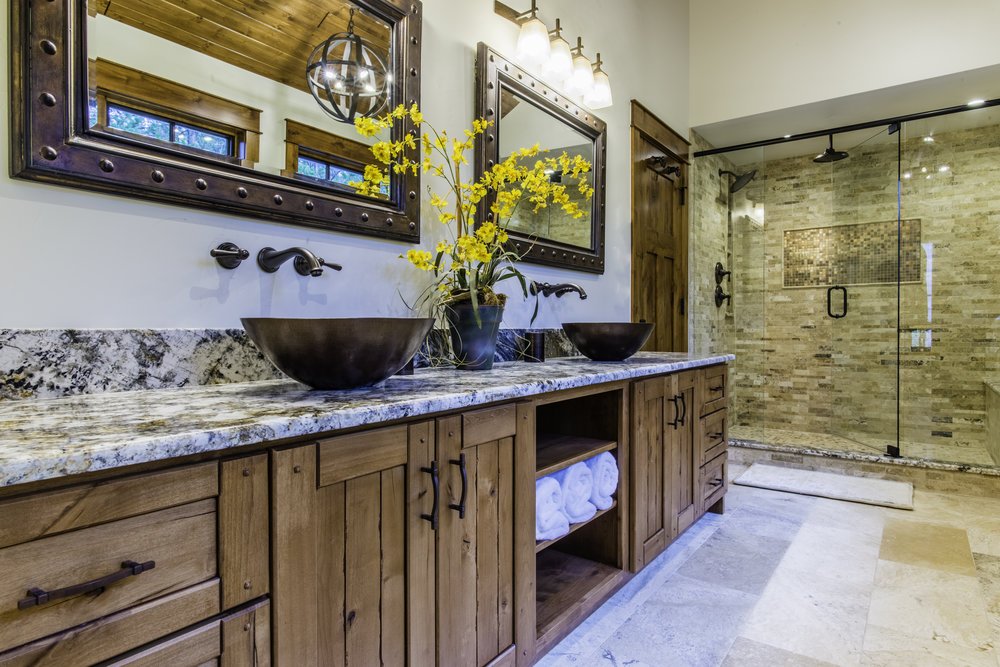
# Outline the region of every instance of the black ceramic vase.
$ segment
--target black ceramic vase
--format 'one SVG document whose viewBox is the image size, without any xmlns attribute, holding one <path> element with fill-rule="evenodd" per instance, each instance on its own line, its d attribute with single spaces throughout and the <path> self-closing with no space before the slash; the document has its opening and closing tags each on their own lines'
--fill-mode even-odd
<svg viewBox="0 0 1000 667">
<path fill-rule="evenodd" d="M 503 306 L 478 305 L 479 323 L 470 301 L 448 306 L 446 313 L 457 368 L 464 370 L 488 370 L 492 368 L 494 361 L 499 328 L 503 313 Z"/>
</svg>

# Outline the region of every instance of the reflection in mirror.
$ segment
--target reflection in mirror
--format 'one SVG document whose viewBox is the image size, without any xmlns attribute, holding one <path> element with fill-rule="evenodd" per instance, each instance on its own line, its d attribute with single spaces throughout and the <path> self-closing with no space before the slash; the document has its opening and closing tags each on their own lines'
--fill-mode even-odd
<svg viewBox="0 0 1000 667">
<path fill-rule="evenodd" d="M 352 29 L 376 62 L 392 63 L 392 29 L 387 23 L 343 0 L 235 3 L 218 0 L 187 0 L 183 3 L 140 0 L 90 0 L 87 27 L 90 101 L 89 120 L 90 130 L 176 152 L 224 162 L 353 194 L 349 183 L 360 179 L 364 164 L 369 161 L 368 144 L 388 137 L 359 138 L 351 123 L 339 122 L 327 114 L 310 92 L 306 76 L 307 61 L 316 48 L 334 35 Z M 382 83 L 392 75 L 382 72 L 369 77 Z"/>
<path fill-rule="evenodd" d="M 593 139 L 576 130 L 506 87 L 501 87 L 500 95 L 499 148 L 501 161 L 520 148 L 538 143 L 541 150 L 546 151 L 548 156 L 557 157 L 564 152 L 571 156 L 579 155 L 594 164 L 594 146 Z M 534 213 L 529 202 L 524 201 L 512 217 L 508 225 L 509 229 L 563 244 L 588 249 L 593 246 L 593 207 L 575 186 L 566 190 L 571 199 L 575 199 L 585 214 L 583 218 L 574 218 L 558 206 L 549 206 Z M 562 173 L 555 172 L 548 174 L 552 182 L 561 182 Z M 587 175 L 589 185 L 593 187 L 594 171 Z"/>
</svg>

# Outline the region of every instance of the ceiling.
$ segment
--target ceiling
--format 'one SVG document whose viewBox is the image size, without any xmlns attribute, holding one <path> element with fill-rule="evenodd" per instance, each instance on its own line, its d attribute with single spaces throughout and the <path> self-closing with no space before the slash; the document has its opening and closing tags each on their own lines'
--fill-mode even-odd
<svg viewBox="0 0 1000 667">
<path fill-rule="evenodd" d="M 691 128 L 713 146 L 721 147 L 809 132 L 964 104 L 970 100 L 1000 98 L 1000 65 L 996 65 L 893 87 Z M 915 131 L 923 134 L 936 133 L 1000 122 L 1000 110 L 994 107 L 913 122 L 904 127 L 904 137 Z M 767 159 L 778 159 L 800 155 L 817 155 L 828 145 L 828 137 L 817 138 L 734 152 L 725 155 L 737 165 L 747 165 Z M 835 148 L 848 150 L 866 141 L 887 140 L 886 128 L 871 128 L 865 130 L 835 135 Z"/>
<path fill-rule="evenodd" d="M 268 78 L 308 92 L 305 77 L 306 62 L 313 49 L 332 34 L 347 31 L 351 4 L 343 0 L 288 0 L 281 2 L 273 0 L 100 0 L 89 0 L 88 9 L 91 15 L 100 14 Z M 391 34 L 389 27 L 372 15 L 360 11 L 355 14 L 355 32 L 383 55 L 387 53 Z"/>
</svg>

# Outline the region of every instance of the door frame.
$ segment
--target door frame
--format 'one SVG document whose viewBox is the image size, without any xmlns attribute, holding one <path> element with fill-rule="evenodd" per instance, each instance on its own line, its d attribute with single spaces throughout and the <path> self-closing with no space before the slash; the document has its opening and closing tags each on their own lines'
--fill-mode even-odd
<svg viewBox="0 0 1000 667">
<path fill-rule="evenodd" d="M 635 295 L 638 288 L 638 267 L 636 243 L 637 211 L 635 197 L 637 169 L 646 169 L 637 165 L 635 156 L 642 141 L 653 144 L 681 166 L 677 186 L 680 193 L 679 220 L 681 233 L 678 253 L 674 265 L 675 290 L 679 290 L 679 298 L 672 306 L 676 315 L 673 319 L 673 338 L 677 352 L 686 352 L 688 348 L 688 324 L 690 308 L 688 267 L 689 263 L 689 219 L 687 202 L 689 154 L 690 143 L 637 100 L 631 99 L 630 159 L 631 167 L 630 190 L 630 240 L 631 252 L 630 308 L 632 321 L 638 321 Z"/>
</svg>

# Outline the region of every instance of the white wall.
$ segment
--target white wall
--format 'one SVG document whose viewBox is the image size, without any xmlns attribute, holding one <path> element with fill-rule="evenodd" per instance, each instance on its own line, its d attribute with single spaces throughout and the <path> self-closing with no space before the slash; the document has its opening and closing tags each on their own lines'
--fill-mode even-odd
<svg viewBox="0 0 1000 667">
<path fill-rule="evenodd" d="M 234 327 L 242 316 L 267 315 L 304 316 L 401 315 L 407 313 L 396 290 L 412 298 L 420 275 L 397 256 L 412 245 L 245 219 L 14 180 L 4 173 L 0 184 L 0 327 Z M 616 105 L 599 113 L 609 124 L 607 234 L 607 271 L 603 277 L 523 265 L 529 276 L 540 280 L 581 282 L 591 297 L 582 302 L 572 297 L 546 301 L 536 326 L 549 327 L 573 319 L 627 319 L 629 315 L 629 99 L 637 98 L 682 134 L 688 130 L 688 21 L 686 0 L 542 0 L 542 16 L 551 26 L 559 15 L 569 35 L 583 34 L 589 56 L 599 47 L 612 82 Z M 435 125 L 458 133 L 473 117 L 475 43 L 485 41 L 503 52 L 512 53 L 517 28 L 493 14 L 493 0 L 424 0 L 422 106 Z M 262 246 L 304 245 L 326 258 L 344 265 L 343 273 L 328 272 L 319 278 L 300 278 L 288 265 L 276 274 L 264 275 L 250 261 L 235 271 L 220 270 L 208 256 L 208 250 L 223 241 L 234 241 L 254 252 Z M 515 298 L 508 308 L 503 326 L 527 327 L 532 305 Z M 439 224 L 425 205 L 422 246 L 431 246 L 440 234 Z M 9 148 L 8 105 L 4 103 L 0 147 Z M 8 7 L 4 0 L 0 32 L 8 32 Z M 7 76 L 2 78 L 3 99 L 9 100 Z M 9 66 L 5 48 L 0 63 L 4 71 Z"/>
<path fill-rule="evenodd" d="M 842 0 L 767 0 L 759 3 L 742 0 L 690 0 L 691 126 L 701 125 L 892 86 L 1000 63 L 1000 3 L 996 0 Z"/>
</svg>

